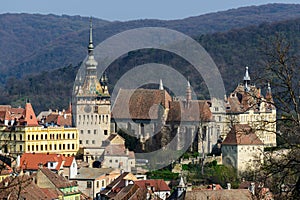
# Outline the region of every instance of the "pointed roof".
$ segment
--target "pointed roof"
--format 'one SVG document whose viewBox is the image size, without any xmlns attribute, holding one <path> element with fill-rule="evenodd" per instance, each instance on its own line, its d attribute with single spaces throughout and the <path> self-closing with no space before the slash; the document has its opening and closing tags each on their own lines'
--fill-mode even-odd
<svg viewBox="0 0 300 200">
<path fill-rule="evenodd" d="M 211 111 L 207 100 L 190 100 L 188 108 L 186 105 L 185 107 L 185 102 L 179 101 L 173 101 L 169 103 L 169 110 L 167 118 L 168 123 L 169 122 L 187 122 L 208 121 L 212 121 L 213 119 Z"/>
<path fill-rule="evenodd" d="M 119 91 L 112 109 L 113 118 L 118 119 L 157 119 L 161 116 L 159 114 L 160 109 L 164 108 L 169 108 L 169 104 L 172 100 L 172 98 L 167 91 L 163 90 L 153 89 L 120 89 Z"/>
<path fill-rule="evenodd" d="M 250 78 L 248 68 L 249 70 L 248 66 L 245 67 L 246 69 L 245 75 L 243 80 L 246 81 L 250 81 L 251 79 Z"/>
<path fill-rule="evenodd" d="M 46 193 L 34 183 L 34 179 L 33 176 L 25 175 L 20 175 L 15 177 L 14 176 L 10 176 L 6 178 L 1 182 L 0 183 L 1 192 L 0 193 L 0 199 L 33 199 L 46 200 L 50 200 L 54 198 L 49 197 Z M 8 184 L 8 187 L 5 186 L 5 184 Z"/>
<path fill-rule="evenodd" d="M 92 21 L 92 17 L 90 17 L 90 27 L 89 40 L 89 44 L 88 48 L 89 52 L 88 50 L 89 53 L 93 53 L 94 48 L 93 43 L 93 30 Z"/>
<path fill-rule="evenodd" d="M 180 180 L 178 187 L 183 188 L 185 188 L 186 187 L 182 176 L 181 175 Z"/>
<path fill-rule="evenodd" d="M 164 90 L 164 88 L 163 83 L 161 78 L 160 81 L 159 90 Z"/>
<path fill-rule="evenodd" d="M 255 133 L 253 129 L 247 124 L 235 124 L 227 135 L 225 139 L 222 144 L 223 145 L 263 145 L 263 143 L 258 137 Z"/>
<path fill-rule="evenodd" d="M 66 178 L 51 171 L 50 169 L 46 168 L 43 168 L 39 169 L 38 173 L 43 173 L 48 179 L 51 182 L 56 186 L 54 187 L 61 188 L 66 188 L 74 186 L 77 186 L 76 182 L 74 181 L 71 182 L 66 179 Z"/>
<path fill-rule="evenodd" d="M 25 107 L 24 116 L 24 122 L 26 122 L 26 125 L 29 126 L 38 126 L 38 122 L 36 116 L 32 107 L 31 103 L 27 102 L 29 103 L 26 103 Z"/>
<path fill-rule="evenodd" d="M 171 190 L 164 180 L 160 179 L 150 179 L 146 180 L 137 180 L 133 182 L 141 188 L 147 189 L 147 187 L 153 187 L 154 189 L 154 191 L 171 191 Z"/>
</svg>

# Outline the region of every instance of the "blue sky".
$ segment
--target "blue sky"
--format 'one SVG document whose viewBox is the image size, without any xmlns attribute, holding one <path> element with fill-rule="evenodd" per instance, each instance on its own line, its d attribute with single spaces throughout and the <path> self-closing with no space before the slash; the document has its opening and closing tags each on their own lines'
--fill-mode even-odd
<svg viewBox="0 0 300 200">
<path fill-rule="evenodd" d="M 208 0 L 0 0 L 0 13 L 35 13 L 48 14 L 50 13 L 60 15 L 64 14 L 71 15 L 91 16 L 112 21 L 117 20 L 123 21 L 135 19 L 143 19 L 147 18 L 162 19 L 179 19 L 191 16 L 194 16 L 211 12 L 226 10 L 232 8 L 236 8 L 244 6 L 259 5 L 270 3 L 300 3 L 300 0 L 283 0 L 279 1 L 273 0 Z"/>
</svg>

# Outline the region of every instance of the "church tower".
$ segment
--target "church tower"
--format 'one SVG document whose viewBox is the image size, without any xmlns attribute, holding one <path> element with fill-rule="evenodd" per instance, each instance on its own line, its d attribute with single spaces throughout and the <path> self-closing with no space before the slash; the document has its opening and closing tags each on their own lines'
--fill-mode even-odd
<svg viewBox="0 0 300 200">
<path fill-rule="evenodd" d="M 243 81 L 244 79 L 244 88 L 246 92 L 249 92 L 250 90 L 250 79 L 251 81 L 249 74 L 248 67 L 246 67 L 246 70 L 245 75 Z"/>
<path fill-rule="evenodd" d="M 110 131 L 110 121 L 111 116 L 110 107 L 111 107 L 110 96 L 107 85 L 107 79 L 106 75 L 103 75 L 100 83 L 97 77 L 97 68 L 98 64 L 94 57 L 94 53 L 92 21 L 90 21 L 89 41 L 88 50 L 88 57 L 85 63 L 85 75 L 83 84 L 79 88 L 78 93 L 76 94 L 74 120 L 75 125 L 78 129 L 79 133 L 79 143 L 81 148 L 84 148 L 84 160 L 90 162 L 89 158 L 97 159 L 97 153 L 96 149 L 101 147 L 103 141 L 109 137 Z M 92 152 L 88 150 L 93 148 Z"/>
</svg>

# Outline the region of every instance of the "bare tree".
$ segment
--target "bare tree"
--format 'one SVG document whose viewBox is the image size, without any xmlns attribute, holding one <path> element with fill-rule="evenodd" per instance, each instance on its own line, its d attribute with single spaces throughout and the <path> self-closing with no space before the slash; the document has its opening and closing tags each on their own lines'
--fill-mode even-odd
<svg viewBox="0 0 300 200">
<path fill-rule="evenodd" d="M 258 178 L 255 180 L 264 182 L 266 186 L 270 188 L 274 194 L 276 199 L 297 199 L 300 195 L 300 145 L 300 124 L 299 89 L 299 74 L 300 70 L 299 62 L 296 57 L 292 55 L 291 46 L 282 36 L 278 35 L 272 40 L 271 44 L 267 44 L 265 50 L 265 64 L 266 66 L 263 78 L 272 85 L 272 95 L 277 111 L 277 138 L 279 145 L 277 149 L 273 151 L 269 151 L 265 152 L 265 163 L 261 166 Z"/>
</svg>

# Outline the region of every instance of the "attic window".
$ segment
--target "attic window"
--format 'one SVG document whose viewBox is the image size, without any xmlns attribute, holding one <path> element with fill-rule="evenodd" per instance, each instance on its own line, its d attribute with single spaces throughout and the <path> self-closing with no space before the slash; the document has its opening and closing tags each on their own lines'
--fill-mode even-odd
<svg viewBox="0 0 300 200">
<path fill-rule="evenodd" d="M 31 114 L 30 117 L 31 120 L 33 118 Z"/>
</svg>

